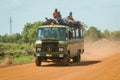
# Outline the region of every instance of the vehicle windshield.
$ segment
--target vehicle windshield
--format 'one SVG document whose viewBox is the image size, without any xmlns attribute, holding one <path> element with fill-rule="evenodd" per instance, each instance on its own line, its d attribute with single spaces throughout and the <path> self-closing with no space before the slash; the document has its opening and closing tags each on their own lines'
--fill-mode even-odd
<svg viewBox="0 0 120 80">
<path fill-rule="evenodd" d="M 44 28 L 40 28 L 38 29 L 37 38 L 41 40 L 46 39 L 51 39 L 62 40 L 60 41 L 66 40 L 66 28 L 60 28 L 62 27 L 58 28 L 59 27 L 55 28 L 57 27 L 46 27 Z"/>
</svg>

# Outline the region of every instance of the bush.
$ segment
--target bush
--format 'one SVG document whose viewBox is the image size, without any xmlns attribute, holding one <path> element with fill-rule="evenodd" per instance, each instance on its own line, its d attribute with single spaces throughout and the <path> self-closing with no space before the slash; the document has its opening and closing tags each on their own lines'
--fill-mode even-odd
<svg viewBox="0 0 120 80">
<path fill-rule="evenodd" d="M 34 56 L 30 56 L 33 55 L 34 51 L 34 49 L 33 44 L 26 44 L 12 43 L 1 43 L 0 46 L 0 66 L 3 62 L 5 65 L 15 64 L 19 64 L 31 62 L 33 61 Z"/>
<path fill-rule="evenodd" d="M 4 44 L 0 43 L 0 52 L 3 52 L 5 48 Z"/>
<path fill-rule="evenodd" d="M 13 60 L 13 64 L 20 64 L 32 62 L 34 58 L 34 56 L 22 56 L 18 58 L 14 58 Z"/>
</svg>

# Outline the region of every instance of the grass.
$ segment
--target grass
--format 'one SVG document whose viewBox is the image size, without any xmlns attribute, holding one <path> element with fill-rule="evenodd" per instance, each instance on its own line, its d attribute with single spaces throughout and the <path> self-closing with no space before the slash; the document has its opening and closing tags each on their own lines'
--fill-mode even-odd
<svg viewBox="0 0 120 80">
<path fill-rule="evenodd" d="M 15 57 L 12 61 L 13 64 L 21 64 L 33 62 L 34 58 L 34 56 L 21 56 L 23 57 L 16 58 Z"/>
<path fill-rule="evenodd" d="M 34 56 L 22 56 L 18 58 L 9 58 L 12 62 L 12 64 L 6 64 L 6 60 L 5 59 L 7 58 L 0 58 L 0 67 L 3 67 L 11 65 L 16 65 L 21 64 L 30 63 L 34 61 Z"/>
<path fill-rule="evenodd" d="M 2 53 L 3 52 L 5 54 L 4 57 L 1 57 L 0 55 L 0 67 L 3 66 L 10 66 L 6 63 L 10 63 L 8 62 L 12 63 L 9 65 L 23 64 L 33 62 L 34 60 L 34 56 L 33 55 L 34 51 L 34 47 L 33 44 L 26 44 L 22 43 L 24 44 L 14 43 L 0 43 L 0 52 Z"/>
</svg>

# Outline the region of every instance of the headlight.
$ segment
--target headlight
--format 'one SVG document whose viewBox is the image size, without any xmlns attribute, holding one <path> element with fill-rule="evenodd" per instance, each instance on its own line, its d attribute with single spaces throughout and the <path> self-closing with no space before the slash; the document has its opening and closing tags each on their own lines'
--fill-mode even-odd
<svg viewBox="0 0 120 80">
<path fill-rule="evenodd" d="M 41 48 L 37 48 L 37 51 L 40 52 L 41 50 Z"/>
<path fill-rule="evenodd" d="M 59 48 L 59 51 L 62 52 L 65 50 L 63 48 Z"/>
</svg>

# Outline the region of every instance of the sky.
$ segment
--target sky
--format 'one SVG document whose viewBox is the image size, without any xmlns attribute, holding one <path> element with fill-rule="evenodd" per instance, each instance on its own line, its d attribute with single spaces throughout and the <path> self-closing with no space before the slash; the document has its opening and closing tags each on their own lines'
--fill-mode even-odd
<svg viewBox="0 0 120 80">
<path fill-rule="evenodd" d="M 99 30 L 103 31 L 106 29 L 110 30 L 111 31 L 115 31 L 120 30 L 120 0 L 1 0 L 0 3 L 0 35 L 9 34 L 10 34 L 10 15 L 12 19 L 12 33 L 21 33 L 23 30 L 25 24 L 28 23 L 33 23 L 39 21 L 45 21 L 45 17 L 52 18 L 53 18 L 53 16 L 52 14 L 55 8 L 57 8 L 59 12 L 60 11 L 63 18 L 68 16 L 70 11 L 72 11 L 74 19 L 85 23 L 88 27 L 94 26 L 95 27 Z"/>
</svg>

